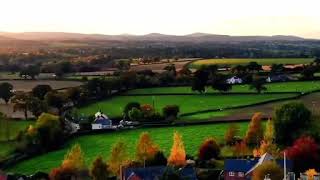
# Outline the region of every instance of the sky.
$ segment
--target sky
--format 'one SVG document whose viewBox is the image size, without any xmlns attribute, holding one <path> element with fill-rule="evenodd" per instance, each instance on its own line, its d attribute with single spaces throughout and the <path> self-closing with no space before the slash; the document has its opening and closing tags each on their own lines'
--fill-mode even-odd
<svg viewBox="0 0 320 180">
<path fill-rule="evenodd" d="M 13 32 L 72 32 L 92 34 L 140 34 L 156 33 L 182 35 L 198 32 L 216 34 L 239 35 L 295 35 L 310 38 L 320 38 L 320 0 L 0 0 L 0 31 Z"/>
</svg>

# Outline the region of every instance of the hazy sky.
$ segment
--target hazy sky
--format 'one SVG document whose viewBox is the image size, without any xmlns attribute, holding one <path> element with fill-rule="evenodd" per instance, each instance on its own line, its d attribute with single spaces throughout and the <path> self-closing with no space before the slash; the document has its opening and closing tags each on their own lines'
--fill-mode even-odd
<svg viewBox="0 0 320 180">
<path fill-rule="evenodd" d="M 297 35 L 307 37 L 315 37 L 320 38 L 320 0 L 0 0 L 0 31 L 12 31 L 16 32 L 33 31 L 48 31 L 113 34 L 120 34 L 124 33 L 135 34 L 160 33 L 181 35 L 196 32 L 236 35 Z"/>
</svg>

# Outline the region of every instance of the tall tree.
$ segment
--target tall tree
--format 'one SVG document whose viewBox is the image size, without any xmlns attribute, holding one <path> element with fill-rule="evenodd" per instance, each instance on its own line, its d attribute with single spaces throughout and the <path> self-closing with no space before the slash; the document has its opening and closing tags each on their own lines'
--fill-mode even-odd
<svg viewBox="0 0 320 180">
<path fill-rule="evenodd" d="M 250 85 L 250 89 L 254 89 L 258 92 L 256 93 L 261 93 L 262 91 L 266 91 L 267 89 L 265 85 L 266 81 L 265 83 L 265 79 L 261 78 L 254 78 Z"/>
<path fill-rule="evenodd" d="M 0 84 L 0 99 L 3 99 L 4 100 L 7 105 L 8 103 L 13 95 L 14 95 L 13 90 L 13 86 L 9 83 L 5 82 Z M 6 135 L 8 141 L 10 137 L 9 118 L 8 120 L 8 118 L 4 118 L 6 119 Z M 6 111 L 9 112 L 9 109 Z M 8 104 L 7 107 L 9 108 Z"/>
<path fill-rule="evenodd" d="M 14 104 L 13 108 L 14 112 L 16 111 L 20 111 L 24 112 L 25 120 L 29 119 L 28 118 L 28 112 L 31 108 L 31 102 L 32 96 L 30 96 L 30 94 L 22 92 L 18 93 L 16 93 L 16 95 L 12 98 L 11 102 Z"/>
<path fill-rule="evenodd" d="M 175 132 L 174 134 L 173 143 L 173 147 L 172 145 L 170 156 L 168 158 L 168 165 L 180 167 L 180 166 L 184 166 L 186 163 L 186 154 L 182 137 L 178 132 Z"/>
<path fill-rule="evenodd" d="M 216 75 L 211 78 L 211 85 L 214 90 L 217 90 L 221 92 L 226 92 L 231 90 L 232 88 L 232 84 L 228 84 L 227 81 L 228 77 L 227 75 L 219 74 L 214 74 Z"/>
<path fill-rule="evenodd" d="M 159 150 L 158 146 L 153 142 L 148 132 L 143 132 L 140 136 L 136 149 L 136 159 L 139 161 L 144 163 L 145 166 L 145 160 L 151 160 Z"/>
<path fill-rule="evenodd" d="M 14 94 L 13 91 L 13 87 L 10 83 L 4 82 L 5 83 L 1 83 L 0 86 L 0 99 L 3 99 L 4 100 L 7 105 L 10 99 Z"/>
<path fill-rule="evenodd" d="M 83 153 L 79 144 L 75 144 L 67 154 L 66 154 L 62 163 L 62 167 L 69 167 L 73 169 L 81 170 L 86 168 L 84 156 L 84 153 Z"/>
<path fill-rule="evenodd" d="M 230 124 L 226 132 L 224 137 L 225 141 L 226 144 L 229 145 L 233 145 L 235 142 L 235 138 L 238 134 L 239 132 L 239 128 L 238 126 L 234 124 Z"/>
<path fill-rule="evenodd" d="M 244 139 L 247 144 L 252 146 L 259 145 L 263 137 L 263 130 L 261 121 L 262 117 L 262 113 L 258 112 L 253 115 L 249 125 L 248 129 L 246 133 L 246 135 Z"/>
<path fill-rule="evenodd" d="M 119 175 L 120 171 L 120 167 L 121 169 L 122 167 L 128 159 L 127 147 L 125 143 L 123 141 L 119 141 L 113 145 L 110 155 L 109 160 L 108 162 L 110 171 L 115 175 Z"/>
<path fill-rule="evenodd" d="M 205 92 L 205 87 L 206 89 L 207 82 L 209 78 L 209 74 L 203 66 L 202 68 L 198 69 L 194 74 L 192 84 L 192 89 L 193 91 L 197 91 L 201 93 Z"/>
<path fill-rule="evenodd" d="M 52 89 L 50 85 L 42 84 L 44 85 L 38 85 L 33 88 L 32 91 L 33 96 L 34 96 L 40 99 L 40 100 L 44 100 L 45 95 L 49 92 L 53 90 Z"/>
<path fill-rule="evenodd" d="M 60 115 L 62 112 L 63 106 L 64 106 L 66 102 L 67 104 L 67 99 L 65 95 L 65 94 L 62 93 L 57 91 L 51 91 L 46 94 L 45 99 L 48 105 L 52 107 L 54 107 L 58 109 Z"/>
</svg>

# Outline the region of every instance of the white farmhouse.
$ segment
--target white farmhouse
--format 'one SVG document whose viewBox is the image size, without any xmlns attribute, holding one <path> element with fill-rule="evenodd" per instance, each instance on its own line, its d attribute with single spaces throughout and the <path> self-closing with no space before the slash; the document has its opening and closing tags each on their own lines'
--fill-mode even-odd
<svg viewBox="0 0 320 180">
<path fill-rule="evenodd" d="M 105 129 L 112 129 L 112 120 L 109 119 L 106 115 L 101 112 L 97 112 L 95 115 L 95 119 L 93 123 L 92 124 L 92 130 Z"/>
<path fill-rule="evenodd" d="M 227 83 L 230 84 L 239 84 L 243 83 L 243 80 L 240 78 L 236 76 L 234 76 L 232 77 L 228 79 L 227 78 Z"/>
</svg>

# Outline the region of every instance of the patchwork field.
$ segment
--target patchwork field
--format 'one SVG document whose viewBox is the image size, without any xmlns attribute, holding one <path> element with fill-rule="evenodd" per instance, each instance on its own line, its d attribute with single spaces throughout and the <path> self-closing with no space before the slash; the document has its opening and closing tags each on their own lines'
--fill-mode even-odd
<svg viewBox="0 0 320 180">
<path fill-rule="evenodd" d="M 13 85 L 14 89 L 18 91 L 31 91 L 33 87 L 34 87 L 41 84 L 45 84 L 49 85 L 54 89 L 60 89 L 70 87 L 74 87 L 82 85 L 82 83 L 78 81 L 63 81 L 45 80 L 12 80 L 8 81 L 4 80 L 1 80 L 0 83 L 5 82 L 7 82 Z"/>
<path fill-rule="evenodd" d="M 269 58 L 251 59 L 247 58 L 249 59 L 211 59 L 199 60 L 192 63 L 189 67 L 194 68 L 201 67 L 199 66 L 206 65 L 214 65 L 212 64 L 221 65 L 242 65 L 247 64 L 250 62 L 254 61 L 262 65 L 266 65 L 277 64 L 281 63 L 282 64 L 308 64 L 313 61 L 313 58 Z"/>
<path fill-rule="evenodd" d="M 80 114 L 91 115 L 100 110 L 101 110 L 105 113 L 110 117 L 118 117 L 122 115 L 123 109 L 127 103 L 132 102 L 138 102 L 142 104 L 154 104 L 156 109 L 161 112 L 163 107 L 171 104 L 175 104 L 180 106 L 180 114 L 195 112 L 199 111 L 217 109 L 221 109 L 238 106 L 247 105 L 279 99 L 291 97 L 294 97 L 298 94 L 294 93 L 287 93 L 285 94 L 263 94 L 241 95 L 176 95 L 146 96 L 117 96 L 110 99 L 98 102 L 79 109 Z"/>
<path fill-rule="evenodd" d="M 294 82 L 276 83 L 272 83 L 266 84 L 267 90 L 266 92 L 308 92 L 316 90 L 320 90 L 320 81 L 302 81 L 300 82 Z M 127 94 L 158 94 L 183 93 L 198 94 L 198 92 L 196 92 L 192 91 L 191 87 L 160 87 L 158 88 L 152 88 L 138 89 L 132 90 L 127 92 Z M 234 85 L 231 91 L 229 92 L 233 92 L 235 93 L 237 92 L 241 93 L 246 92 L 255 92 L 254 90 L 250 90 L 248 85 Z M 207 90 L 208 93 L 218 92 L 219 91 L 213 90 L 210 86 Z"/>
<path fill-rule="evenodd" d="M 172 136 L 175 131 L 177 131 L 182 134 L 187 154 L 196 155 L 198 148 L 204 139 L 208 137 L 213 137 L 219 139 L 223 138 L 225 132 L 230 123 L 225 123 L 221 124 L 188 126 L 180 127 L 151 128 L 148 128 L 116 132 L 108 134 L 90 135 L 83 136 L 76 138 L 68 143 L 64 149 L 52 152 L 24 161 L 9 169 L 9 171 L 28 174 L 38 171 L 43 171 L 47 172 L 51 169 L 60 165 L 64 155 L 71 146 L 76 143 L 80 144 L 84 152 L 87 164 L 90 165 L 96 156 L 100 155 L 107 159 L 110 153 L 112 145 L 113 144 L 120 139 L 127 143 L 129 153 L 132 158 L 134 157 L 135 149 L 139 136 L 141 132 L 149 132 L 152 138 L 166 154 L 169 154 L 172 143 Z M 249 123 L 243 122 L 241 123 L 236 123 L 240 129 L 240 135 L 243 136 Z"/>
</svg>

